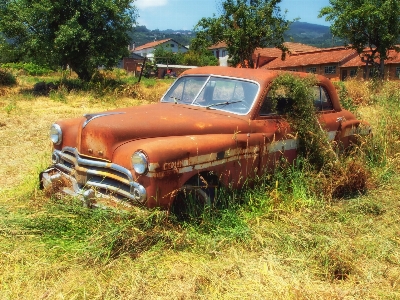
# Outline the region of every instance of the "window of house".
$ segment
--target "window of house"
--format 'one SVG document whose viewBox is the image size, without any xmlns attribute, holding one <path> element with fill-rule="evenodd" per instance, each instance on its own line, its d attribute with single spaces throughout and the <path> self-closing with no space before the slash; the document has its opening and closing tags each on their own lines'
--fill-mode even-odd
<svg viewBox="0 0 400 300">
<path fill-rule="evenodd" d="M 355 77 L 357 74 L 357 69 L 351 69 L 350 72 L 350 77 Z"/>
<path fill-rule="evenodd" d="M 175 47 L 175 44 L 170 44 L 170 47 Z"/>
<path fill-rule="evenodd" d="M 293 69 L 289 69 L 289 71 L 297 72 L 298 70 L 295 68 L 291 68 Z"/>
<path fill-rule="evenodd" d="M 399 78 L 400 80 L 400 67 L 396 67 L 396 78 Z"/>
<path fill-rule="evenodd" d="M 335 74 L 336 72 L 336 66 L 326 66 L 325 69 L 325 74 Z"/>
<path fill-rule="evenodd" d="M 309 67 L 311 68 L 307 68 L 306 71 L 307 73 L 311 73 L 316 74 L 317 70 L 316 67 Z"/>
</svg>

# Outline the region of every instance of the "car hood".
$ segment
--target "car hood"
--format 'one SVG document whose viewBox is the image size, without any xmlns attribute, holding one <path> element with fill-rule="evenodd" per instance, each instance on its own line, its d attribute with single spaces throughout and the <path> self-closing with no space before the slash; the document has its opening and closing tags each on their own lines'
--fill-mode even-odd
<svg viewBox="0 0 400 300">
<path fill-rule="evenodd" d="M 245 132 L 250 132 L 250 123 L 245 116 L 240 116 L 212 109 L 179 104 L 166 103 L 153 104 L 115 110 L 95 114 L 85 115 L 86 119 L 82 121 L 79 148 L 80 153 L 105 159 L 111 160 L 113 152 L 120 146 L 126 143 L 134 140 L 150 138 L 173 136 L 183 136 L 213 134 L 233 134 L 238 131 Z"/>
</svg>

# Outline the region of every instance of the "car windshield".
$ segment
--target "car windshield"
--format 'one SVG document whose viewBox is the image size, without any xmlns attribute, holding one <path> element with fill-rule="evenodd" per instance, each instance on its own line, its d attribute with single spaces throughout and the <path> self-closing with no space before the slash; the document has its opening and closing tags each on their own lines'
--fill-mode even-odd
<svg viewBox="0 0 400 300">
<path fill-rule="evenodd" d="M 243 115 L 249 112 L 255 100 L 260 86 L 255 82 L 223 77 L 211 76 L 184 76 L 177 79 L 163 97 L 161 102 L 172 102 L 189 105 L 205 107 L 211 109 L 221 110 Z"/>
</svg>

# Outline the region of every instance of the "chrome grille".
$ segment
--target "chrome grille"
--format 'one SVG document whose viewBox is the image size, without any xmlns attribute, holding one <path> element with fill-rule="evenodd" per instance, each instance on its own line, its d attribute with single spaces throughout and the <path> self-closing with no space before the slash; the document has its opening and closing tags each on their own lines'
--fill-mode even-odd
<svg viewBox="0 0 400 300">
<path fill-rule="evenodd" d="M 135 200 L 142 202 L 145 199 L 138 199 L 135 196 L 135 189 L 141 187 L 138 183 L 134 181 L 132 175 L 129 170 L 119 165 L 92 158 L 82 157 L 75 148 L 67 147 L 61 150 L 54 150 L 53 157 L 54 163 L 54 167 L 69 175 L 75 179 L 80 189 L 85 189 L 89 187 L 92 187 L 101 192 L 107 194 L 111 194 L 120 198 Z"/>
</svg>

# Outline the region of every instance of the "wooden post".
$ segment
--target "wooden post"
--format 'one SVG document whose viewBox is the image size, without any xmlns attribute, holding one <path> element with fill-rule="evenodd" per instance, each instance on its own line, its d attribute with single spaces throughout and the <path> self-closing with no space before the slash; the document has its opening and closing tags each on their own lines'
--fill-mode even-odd
<svg viewBox="0 0 400 300">
<path fill-rule="evenodd" d="M 145 63 L 146 63 L 147 56 L 146 56 L 143 61 L 142 66 L 139 77 L 138 82 L 142 81 L 141 80 L 142 75 L 144 67 L 145 67 Z"/>
</svg>

